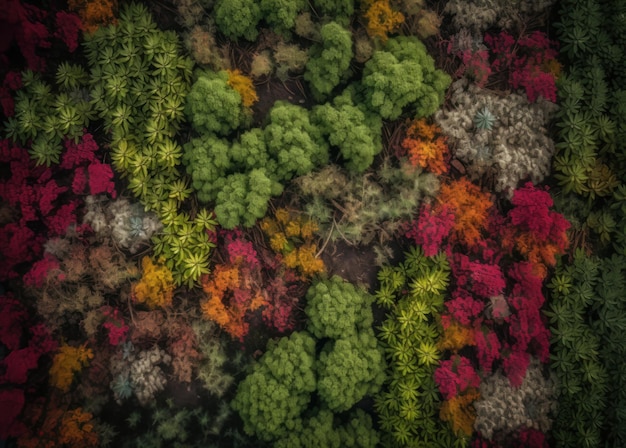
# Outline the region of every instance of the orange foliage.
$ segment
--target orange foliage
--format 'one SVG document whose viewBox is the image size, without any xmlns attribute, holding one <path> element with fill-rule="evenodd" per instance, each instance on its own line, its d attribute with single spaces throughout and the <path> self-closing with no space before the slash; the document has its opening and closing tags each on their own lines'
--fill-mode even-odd
<svg viewBox="0 0 626 448">
<path fill-rule="evenodd" d="M 545 279 L 548 273 L 547 266 L 555 266 L 557 261 L 556 256 L 563 253 L 562 245 L 568 246 L 567 242 L 564 243 L 557 240 L 541 240 L 532 232 L 521 232 L 511 238 L 512 242 L 517 250 L 533 265 L 533 273 L 540 278 Z M 566 232 L 564 231 L 561 239 L 568 239 Z"/>
<path fill-rule="evenodd" d="M 68 8 L 73 11 L 77 12 L 84 26 L 85 32 L 92 33 L 97 30 L 100 26 L 112 24 L 116 24 L 117 22 L 113 11 L 117 8 L 117 0 L 94 0 L 90 1 L 86 0 L 68 0 Z"/>
<path fill-rule="evenodd" d="M 52 366 L 50 369 L 50 384 L 64 392 L 68 392 L 74 377 L 74 374 L 79 372 L 88 365 L 89 360 L 93 358 L 93 352 L 84 346 L 77 347 L 73 347 L 66 345 L 62 345 L 59 349 L 58 353 L 54 356 Z"/>
<path fill-rule="evenodd" d="M 456 352 L 466 346 L 476 346 L 474 335 L 475 333 L 471 327 L 463 325 L 455 320 L 451 320 L 446 324 L 444 324 L 444 329 L 443 336 L 439 343 L 440 350 L 449 350 Z"/>
<path fill-rule="evenodd" d="M 392 32 L 403 23 L 405 19 L 403 15 L 399 12 L 392 10 L 389 0 L 369 0 L 363 3 L 366 9 L 364 16 L 367 21 L 367 33 L 372 37 L 379 37 L 384 43 L 388 38 L 388 34 Z"/>
<path fill-rule="evenodd" d="M 258 101 L 258 97 L 251 78 L 244 75 L 237 69 L 235 70 L 227 70 L 228 74 L 228 85 L 238 92 L 241 96 L 244 107 L 250 107 Z"/>
<path fill-rule="evenodd" d="M 429 125 L 424 118 L 413 122 L 407 131 L 406 138 L 402 141 L 401 145 L 407 152 L 411 165 L 420 167 L 435 174 L 442 174 L 448 172 L 448 166 L 446 161 L 450 158 L 445 136 L 441 135 L 441 130 L 437 125 L 433 124 Z"/>
<path fill-rule="evenodd" d="M 468 388 L 465 392 L 445 401 L 442 405 L 440 411 L 440 416 L 441 420 L 446 421 L 450 423 L 453 431 L 458 435 L 462 435 L 471 436 L 476 415 L 472 403 L 480 397 L 480 393 L 475 388 Z"/>
<path fill-rule="evenodd" d="M 169 268 L 160 262 L 156 264 L 147 256 L 142 259 L 142 264 L 143 274 L 141 279 L 133 288 L 134 298 L 140 303 L 145 303 L 151 310 L 160 307 L 170 306 L 172 302 L 174 289 L 174 281 L 173 276 Z"/>
<path fill-rule="evenodd" d="M 478 242 L 481 238 L 481 232 L 485 228 L 489 214 L 489 210 L 493 205 L 488 192 L 484 192 L 478 187 L 465 178 L 462 178 L 442 185 L 438 199 L 439 203 L 438 207 L 447 206 L 453 213 L 455 217 L 454 225 L 452 231 L 452 237 L 457 242 L 464 243 L 468 246 L 472 246 Z"/>
<path fill-rule="evenodd" d="M 204 317 L 215 322 L 234 338 L 243 339 L 248 331 L 248 324 L 245 320 L 247 311 L 254 311 L 266 304 L 266 299 L 261 292 L 254 286 L 248 269 L 237 265 L 217 265 L 214 269 L 211 277 L 205 277 L 202 281 L 203 290 L 208 296 L 207 300 L 201 303 L 201 309 Z"/>
<path fill-rule="evenodd" d="M 316 258 L 317 246 L 313 241 L 314 235 L 318 228 L 316 223 L 301 213 L 291 212 L 284 208 L 278 208 L 274 214 L 274 218 L 266 217 L 261 222 L 261 228 L 269 239 L 272 250 L 283 255 L 283 263 L 289 268 L 298 270 L 302 276 L 309 277 L 325 271 L 325 265 L 321 259 Z"/>
<path fill-rule="evenodd" d="M 48 448 L 63 447 L 77 447 L 86 448 L 99 446 L 98 436 L 94 429 L 93 417 L 91 413 L 84 412 L 79 408 L 66 412 L 58 408 L 46 409 L 36 403 L 27 410 L 30 415 L 28 419 L 33 421 L 28 431 L 18 439 L 17 444 L 19 448 L 37 448 L 44 447 Z M 37 430 L 33 429 L 35 425 L 39 426 Z"/>
</svg>

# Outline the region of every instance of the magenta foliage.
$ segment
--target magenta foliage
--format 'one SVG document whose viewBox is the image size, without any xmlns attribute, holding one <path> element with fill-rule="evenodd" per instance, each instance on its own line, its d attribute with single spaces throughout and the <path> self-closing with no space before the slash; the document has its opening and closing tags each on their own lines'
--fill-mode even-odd
<svg viewBox="0 0 626 448">
<path fill-rule="evenodd" d="M 550 331 L 546 326 L 545 319 L 541 313 L 541 308 L 545 301 L 542 291 L 542 279 L 534 274 L 532 263 L 515 263 L 509 272 L 509 276 L 516 282 L 509 298 L 509 303 L 515 311 L 508 319 L 509 327 L 509 334 L 514 338 L 515 342 L 512 348 L 516 351 L 528 351 L 529 349 L 544 363 L 549 362 L 549 347 Z"/>
<path fill-rule="evenodd" d="M 480 370 L 484 374 L 491 374 L 494 361 L 500 358 L 500 353 L 501 345 L 497 335 L 495 332 L 485 327 L 480 327 L 474 332 L 474 337 L 476 345 L 477 355 Z"/>
<path fill-rule="evenodd" d="M 71 52 L 77 49 L 79 33 L 82 28 L 81 20 L 74 14 L 63 12 L 56 12 L 54 25 L 55 33 L 51 34 L 46 23 L 48 19 L 49 12 L 32 5 L 16 0 L 5 0 L 0 10 L 0 60 L 5 63 L 9 62 L 5 54 L 15 41 L 25 59 L 28 69 L 35 71 L 43 71 L 46 66 L 46 60 L 37 52 L 42 49 L 51 47 L 51 38 L 57 38 L 63 41 Z"/>
<path fill-rule="evenodd" d="M 530 360 L 530 356 L 528 353 L 520 351 L 512 351 L 503 361 L 503 369 L 512 386 L 519 387 L 522 385 Z"/>
<path fill-rule="evenodd" d="M 535 102 L 539 95 L 552 102 L 556 102 L 556 87 L 554 75 L 545 68 L 548 62 L 555 60 L 558 54 L 557 49 L 557 43 L 548 39 L 544 32 L 536 31 L 527 36 L 523 36 L 516 40 L 504 30 L 497 35 L 487 34 L 484 39 L 495 58 L 491 67 L 495 71 L 509 70 L 509 84 L 514 88 L 524 88 L 529 101 Z"/>
<path fill-rule="evenodd" d="M 260 267 L 260 264 L 257 253 L 251 241 L 246 241 L 240 229 L 234 229 L 232 230 L 220 230 L 219 235 L 223 238 L 225 247 L 227 252 L 228 261 L 232 264 L 236 264 L 243 263 L 251 269 L 255 269 Z"/>
<path fill-rule="evenodd" d="M 105 319 L 103 326 L 107 331 L 109 342 L 111 346 L 116 346 L 125 341 L 129 331 L 129 327 L 125 323 L 122 313 L 116 308 L 108 306 L 103 306 L 101 310 Z"/>
<path fill-rule="evenodd" d="M 508 214 L 511 223 L 519 228 L 519 230 L 531 232 L 537 241 L 556 243 L 560 251 L 563 252 L 567 249 L 568 241 L 563 236 L 570 226 L 570 224 L 563 215 L 555 211 L 549 210 L 553 205 L 553 201 L 547 189 L 536 188 L 530 181 L 523 186 L 515 191 L 511 200 L 514 207 Z"/>
<path fill-rule="evenodd" d="M 80 18 L 74 14 L 61 11 L 57 12 L 55 18 L 56 30 L 54 37 L 62 40 L 67 46 L 70 52 L 74 52 L 78 46 L 78 40 L 80 32 L 83 28 Z"/>
<path fill-rule="evenodd" d="M 5 78 L 1 87 L 0 85 L 0 103 L 5 117 L 10 117 L 14 116 L 14 100 L 11 92 L 16 90 L 22 87 L 22 83 L 21 74 L 17 72 L 8 72 Z"/>
<path fill-rule="evenodd" d="M 473 439 L 471 447 L 474 448 L 550 448 L 547 440 L 545 434 L 538 430 L 534 429 L 524 428 L 517 432 L 516 436 L 516 440 L 508 440 L 503 445 L 494 440 L 489 440 L 485 439 L 479 435 Z"/>
<path fill-rule="evenodd" d="M 462 287 L 483 298 L 487 298 L 501 294 L 504 290 L 506 283 L 502 272 L 499 266 L 494 264 L 487 264 L 476 261 L 471 261 L 467 255 L 455 253 L 452 259 L 451 265 L 458 287 Z"/>
<path fill-rule="evenodd" d="M 476 388 L 480 386 L 480 378 L 468 359 L 463 356 L 455 355 L 451 359 L 441 361 L 434 374 L 434 378 L 440 391 L 446 400 L 453 398 L 467 389 L 471 387 Z"/>
<path fill-rule="evenodd" d="M 36 260 L 42 256 L 44 242 L 49 238 L 64 235 L 70 225 L 77 223 L 77 212 L 82 203 L 82 194 L 98 194 L 108 192 L 112 197 L 116 196 L 113 180 L 113 172 L 108 164 L 101 163 L 95 156 L 98 147 L 90 134 L 86 133 L 78 144 L 68 140 L 65 143 L 66 150 L 59 165 L 50 167 L 37 166 L 31 161 L 27 150 L 13 145 L 7 140 L 0 140 L 0 162 L 9 167 L 5 177 L 0 180 L 0 198 L 14 213 L 16 218 L 0 228 L 0 255 L 4 258 L 0 268 L 0 281 L 18 277 L 19 265 Z M 71 178 L 71 187 L 60 185 L 56 179 L 62 179 Z M 87 184 L 90 191 L 85 191 Z"/>
<path fill-rule="evenodd" d="M 13 41 L 17 43 L 26 61 L 28 68 L 35 71 L 42 71 L 45 67 L 45 60 L 37 54 L 37 49 L 50 47 L 50 34 L 42 21 L 46 20 L 47 14 L 44 10 L 28 4 L 23 4 L 18 0 L 6 0 L 0 11 L 0 54 L 5 59 L 4 53 L 9 49 Z"/>
<path fill-rule="evenodd" d="M 0 362 L 0 385 L 2 389 L 0 393 L 0 439 L 19 435 L 21 424 L 15 420 L 19 417 L 25 401 L 24 390 L 15 386 L 26 384 L 28 380 L 28 373 L 37 368 L 41 356 L 51 353 L 57 349 L 57 343 L 52 338 L 46 327 L 41 323 L 33 324 L 25 307 L 10 294 L 0 295 L 0 344 L 4 345 L 9 352 Z"/>
<path fill-rule="evenodd" d="M 448 311 L 454 318 L 456 320 L 463 325 L 470 325 L 477 317 L 481 315 L 484 309 L 485 305 L 483 301 L 475 299 L 472 295 L 462 290 L 458 290 L 453 294 L 453 298 L 445 302 L 445 305 Z"/>
<path fill-rule="evenodd" d="M 426 256 L 432 256 L 438 253 L 445 238 L 447 238 L 454 225 L 455 219 L 454 214 L 450 208 L 444 205 L 436 214 L 433 213 L 432 208 L 429 203 L 422 206 L 417 221 L 413 221 L 405 234 L 406 237 L 413 239 L 416 244 L 422 247 Z"/>
</svg>

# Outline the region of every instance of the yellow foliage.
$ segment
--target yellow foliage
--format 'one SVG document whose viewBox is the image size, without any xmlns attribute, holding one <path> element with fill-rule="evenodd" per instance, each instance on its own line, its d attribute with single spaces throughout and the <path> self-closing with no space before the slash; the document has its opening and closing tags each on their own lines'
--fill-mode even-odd
<svg viewBox="0 0 626 448">
<path fill-rule="evenodd" d="M 153 263 L 149 256 L 142 259 L 142 264 L 143 274 L 141 280 L 134 286 L 133 291 L 135 299 L 140 303 L 145 303 L 151 310 L 160 307 L 170 306 L 172 302 L 174 289 L 174 281 L 173 276 L 169 268 L 161 263 Z"/>
<path fill-rule="evenodd" d="M 472 403 L 480 397 L 480 393 L 475 388 L 468 388 L 464 393 L 456 396 L 444 402 L 441 407 L 440 412 L 440 416 L 441 420 L 449 422 L 454 433 L 460 436 L 462 435 L 471 436 L 476 415 Z"/>
<path fill-rule="evenodd" d="M 117 22 L 113 12 L 117 7 L 117 0 L 94 0 L 90 1 L 86 0 L 68 0 L 68 8 L 72 11 L 77 12 L 80 18 L 86 33 L 91 33 L 97 30 L 100 26 L 114 24 Z"/>
<path fill-rule="evenodd" d="M 251 78 L 244 75 L 237 69 L 235 70 L 227 70 L 228 74 L 228 85 L 238 92 L 241 96 L 244 107 L 250 107 L 259 100 Z"/>
<path fill-rule="evenodd" d="M 54 402 L 50 402 L 48 406 L 38 403 L 30 403 L 24 416 L 27 430 L 20 435 L 17 441 L 17 446 L 21 448 L 36 448 L 77 447 L 86 448 L 99 446 L 98 435 L 95 431 L 92 413 L 83 412 L 80 408 L 68 411 L 58 408 Z"/>
<path fill-rule="evenodd" d="M 403 14 L 392 9 L 389 0 L 371 0 L 364 3 L 367 9 L 364 15 L 367 21 L 366 29 L 369 35 L 374 38 L 380 38 L 384 43 L 388 38 L 388 34 L 392 32 L 403 23 L 405 19 Z"/>
<path fill-rule="evenodd" d="M 444 324 L 444 329 L 443 336 L 439 343 L 440 350 L 450 350 L 455 352 L 466 346 L 475 346 L 474 329 L 468 326 L 463 325 L 455 320 L 451 320 L 446 327 Z"/>
<path fill-rule="evenodd" d="M 285 249 L 287 244 L 287 240 L 284 233 L 277 231 L 275 234 L 270 237 L 270 247 L 276 252 L 281 252 Z"/>
<path fill-rule="evenodd" d="M 93 353 L 91 349 L 87 349 L 85 346 L 75 347 L 66 345 L 62 345 L 59 349 L 58 353 L 54 356 L 52 366 L 50 370 L 50 381 L 51 385 L 67 393 L 74 378 L 74 374 L 79 372 L 88 365 L 89 360 L 93 358 Z"/>
<path fill-rule="evenodd" d="M 325 271 L 325 265 L 321 259 L 316 258 L 317 247 L 313 240 L 314 234 L 318 229 L 317 224 L 309 218 L 299 212 L 291 212 L 284 208 L 280 208 L 275 211 L 274 218 L 267 217 L 262 220 L 260 226 L 270 242 L 270 246 L 274 251 L 283 255 L 283 262 L 288 268 L 296 269 L 306 278 Z"/>
<path fill-rule="evenodd" d="M 98 437 L 94 430 L 93 417 L 91 413 L 83 412 L 81 408 L 77 408 L 64 414 L 59 430 L 59 442 L 67 446 L 84 447 L 98 446 Z"/>
</svg>

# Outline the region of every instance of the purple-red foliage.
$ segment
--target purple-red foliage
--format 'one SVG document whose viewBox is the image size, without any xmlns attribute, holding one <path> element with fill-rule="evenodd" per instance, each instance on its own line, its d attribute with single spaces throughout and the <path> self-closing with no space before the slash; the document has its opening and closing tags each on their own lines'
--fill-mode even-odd
<svg viewBox="0 0 626 448">
<path fill-rule="evenodd" d="M 0 86 L 0 102 L 4 114 L 6 118 L 14 116 L 14 100 L 11 92 L 16 90 L 22 87 L 22 83 L 21 74 L 13 71 L 7 73 L 3 82 L 2 86 Z"/>
<path fill-rule="evenodd" d="M 517 432 L 515 441 L 507 439 L 506 443 L 500 444 L 498 441 L 485 439 L 479 435 L 473 438 L 471 447 L 474 448 L 549 448 L 549 444 L 544 433 L 535 429 L 524 428 Z"/>
<path fill-rule="evenodd" d="M 546 324 L 545 319 L 541 313 L 541 308 L 545 301 L 542 291 L 542 279 L 534 274 L 533 265 L 529 263 L 515 263 L 509 272 L 509 276 L 516 282 L 509 297 L 509 304 L 516 311 L 507 318 L 509 325 L 509 333 L 515 341 L 512 347 L 514 351 L 525 352 L 529 350 L 544 363 L 549 362 L 549 348 L 550 332 Z"/>
<path fill-rule="evenodd" d="M 484 374 L 490 374 L 492 371 L 493 364 L 495 360 L 500 358 L 500 354 L 501 344 L 497 335 L 493 330 L 492 330 L 482 326 L 476 329 L 474 336 L 476 347 L 478 361 L 480 370 Z"/>
<path fill-rule="evenodd" d="M 0 162 L 9 168 L 0 179 L 0 199 L 8 206 L 15 217 L 12 221 L 0 226 L 0 255 L 3 261 L 0 265 L 0 281 L 18 277 L 19 265 L 41 258 L 43 250 L 43 243 L 49 238 L 64 235 L 70 225 L 77 223 L 77 212 L 82 204 L 82 196 L 88 194 L 109 193 L 112 197 L 116 196 L 113 179 L 113 172 L 110 165 L 101 163 L 94 154 L 98 147 L 90 134 L 86 133 L 78 144 L 68 140 L 65 143 L 66 151 L 63 155 L 60 164 L 49 167 L 37 166 L 32 162 L 26 149 L 13 145 L 7 140 L 0 140 Z M 71 187 L 59 184 L 56 179 L 67 179 L 71 179 Z"/>
<path fill-rule="evenodd" d="M 444 239 L 448 237 L 455 222 L 455 217 L 453 211 L 448 207 L 443 205 L 436 213 L 429 204 L 424 204 L 421 209 L 418 219 L 410 223 L 410 227 L 406 231 L 405 236 L 413 240 L 417 245 L 421 246 L 426 256 L 432 256 L 437 254 L 440 250 Z"/>
<path fill-rule="evenodd" d="M 49 12 L 19 0 L 5 0 L 0 10 L 0 60 L 5 64 L 9 63 L 6 53 L 14 42 L 17 44 L 26 62 L 28 69 L 35 71 L 43 71 L 46 67 L 45 58 L 38 54 L 38 50 L 51 47 L 51 38 L 57 38 L 63 41 L 71 52 L 77 49 L 79 33 L 82 28 L 81 20 L 74 14 L 60 11 L 56 13 L 54 24 L 55 32 L 51 34 L 46 23 L 48 20 Z"/>
<path fill-rule="evenodd" d="M 544 32 L 536 31 L 529 35 L 523 36 L 516 40 L 504 30 L 496 35 L 487 34 L 484 39 L 495 58 L 491 66 L 494 71 L 508 70 L 509 78 L 509 83 L 514 89 L 524 88 L 529 101 L 535 102 L 539 95 L 552 102 L 556 102 L 556 92 L 555 75 L 545 68 L 555 61 L 558 54 L 557 42 L 549 40 Z"/>
<path fill-rule="evenodd" d="M 124 318 L 121 312 L 116 308 L 105 306 L 101 308 L 105 320 L 103 326 L 107 331 L 108 339 L 111 346 L 116 346 L 125 341 L 129 332 L 129 328 L 124 321 Z"/>
<path fill-rule="evenodd" d="M 476 318 L 483 313 L 485 306 L 484 302 L 473 297 L 468 292 L 458 288 L 453 294 L 452 299 L 446 301 L 445 305 L 449 313 L 460 323 L 467 326 L 472 324 Z"/>
<path fill-rule="evenodd" d="M 533 240 L 554 252 L 564 253 L 569 244 L 566 232 L 570 228 L 570 224 L 563 215 L 550 209 L 553 205 L 553 201 L 547 189 L 540 189 L 529 182 L 515 191 L 511 200 L 514 208 L 509 211 L 508 216 L 511 222 L 520 231 L 529 233 Z M 552 265 L 556 262 L 554 258 L 542 253 L 545 263 Z"/>
<path fill-rule="evenodd" d="M 268 304 L 264 307 L 262 315 L 266 325 L 270 326 L 282 333 L 294 329 L 296 323 L 295 318 L 295 311 L 298 304 L 298 298 L 301 292 L 301 286 L 299 278 L 295 272 L 289 269 L 285 268 L 283 275 L 278 275 L 271 278 L 266 287 L 267 295 L 269 299 Z"/>
<path fill-rule="evenodd" d="M 472 293 L 484 298 L 487 298 L 501 294 L 504 290 L 506 283 L 502 272 L 499 266 L 495 264 L 488 264 L 475 261 L 471 261 L 467 255 L 459 253 L 454 253 L 451 262 L 452 271 L 458 287 L 463 287 Z"/>
<path fill-rule="evenodd" d="M 434 378 L 440 391 L 446 400 L 452 399 L 469 388 L 478 388 L 480 384 L 480 378 L 469 360 L 463 356 L 456 354 L 450 359 L 441 361 L 434 374 Z"/>
<path fill-rule="evenodd" d="M 37 48 L 48 48 L 52 45 L 49 40 L 50 34 L 47 28 L 42 22 L 46 19 L 47 15 L 46 11 L 29 4 L 23 4 L 18 0 L 6 0 L 2 8 L 0 8 L 0 53 L 4 63 L 8 63 L 5 53 L 10 47 L 13 41 L 17 43 L 26 61 L 28 68 L 34 71 L 42 71 L 45 67 L 45 60 L 37 54 Z"/>
<path fill-rule="evenodd" d="M 53 36 L 63 41 L 67 46 L 70 52 L 74 52 L 78 46 L 79 35 L 83 27 L 82 23 L 79 17 L 75 14 L 60 11 L 56 13 L 55 18 L 56 32 Z"/>
<path fill-rule="evenodd" d="M 257 253 L 251 241 L 246 241 L 240 229 L 226 230 L 222 229 L 219 230 L 219 234 L 223 239 L 229 263 L 234 264 L 243 263 L 252 269 L 256 269 L 260 267 L 260 264 Z"/>
<path fill-rule="evenodd" d="M 512 351 L 503 361 L 503 369 L 512 386 L 519 387 L 522 385 L 530 360 L 530 356 L 527 352 L 517 351 Z"/>
<path fill-rule="evenodd" d="M 37 368 L 41 356 L 51 353 L 57 349 L 57 345 L 44 325 L 40 323 L 33 324 L 25 307 L 10 294 L 0 295 L 0 344 L 4 345 L 9 352 L 0 362 L 0 425 L 0 439 L 17 436 L 24 430 L 24 426 L 17 420 L 25 403 L 24 390 L 17 386 L 26 384 L 28 380 L 28 373 Z"/>
</svg>

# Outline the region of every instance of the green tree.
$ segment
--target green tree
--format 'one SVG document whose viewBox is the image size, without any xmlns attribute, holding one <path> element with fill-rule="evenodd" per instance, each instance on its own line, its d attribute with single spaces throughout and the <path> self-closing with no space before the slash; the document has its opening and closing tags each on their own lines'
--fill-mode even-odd
<svg viewBox="0 0 626 448">
<path fill-rule="evenodd" d="M 224 178 L 231 172 L 232 162 L 230 155 L 230 144 L 225 140 L 219 138 L 212 134 L 207 134 L 193 139 L 184 145 L 184 153 L 182 159 L 188 173 L 191 176 L 193 188 L 197 191 L 198 199 L 202 202 L 209 202 L 213 201 L 217 198 L 217 194 L 223 183 L 224 182 L 219 180 Z"/>
<path fill-rule="evenodd" d="M 244 38 L 249 41 L 254 41 L 258 34 L 258 24 L 261 18 L 261 10 L 256 0 L 218 0 L 215 6 L 214 12 L 215 22 L 220 31 L 229 38 L 234 39 Z"/>
<path fill-rule="evenodd" d="M 197 71 L 197 78 L 186 98 L 185 113 L 196 131 L 200 133 L 213 133 L 223 136 L 229 135 L 232 131 L 248 124 L 251 118 L 242 105 L 242 98 L 238 92 L 228 85 L 228 75 L 227 71 L 214 72 L 207 70 Z"/>
<path fill-rule="evenodd" d="M 307 304 L 305 311 L 309 319 L 307 330 L 320 339 L 327 338 L 339 339 L 355 334 L 359 331 L 370 328 L 373 322 L 371 307 L 374 297 L 362 289 L 358 289 L 350 283 L 337 276 L 333 276 L 330 280 L 323 280 L 313 283 L 306 294 Z"/>
<path fill-rule="evenodd" d="M 403 113 L 404 108 L 411 106 L 415 107 L 414 114 L 416 118 L 428 116 L 435 112 L 443 100 L 445 92 L 451 81 L 450 77 L 444 72 L 435 68 L 434 61 L 427 51 L 424 45 L 414 36 L 401 36 L 389 40 L 383 50 L 376 51 L 365 66 L 361 82 L 367 107 L 377 113 L 384 119 L 395 120 Z"/>
<path fill-rule="evenodd" d="M 269 112 L 270 122 L 264 130 L 268 153 L 277 161 L 276 179 L 280 181 L 287 180 L 294 176 L 306 174 L 318 167 L 328 163 L 328 146 L 323 137 L 320 129 L 312 124 L 309 117 L 309 113 L 305 108 L 278 100 Z"/>
<path fill-rule="evenodd" d="M 322 26 L 321 31 L 322 42 L 311 47 L 309 60 L 306 65 L 306 70 L 304 74 L 304 78 L 309 84 L 313 96 L 319 101 L 327 97 L 340 82 L 346 78 L 349 72 L 350 62 L 353 56 L 352 47 L 352 36 L 351 32 L 335 22 L 331 22 Z"/>
<path fill-rule="evenodd" d="M 386 365 L 383 353 L 371 328 L 342 338 L 335 341 L 329 341 L 325 346 L 319 357 L 317 365 L 318 379 L 318 395 L 331 410 L 337 412 L 342 412 L 347 410 L 367 395 L 375 393 L 379 390 L 385 379 L 385 371 Z"/>
<path fill-rule="evenodd" d="M 267 176 L 263 169 L 254 169 L 247 173 L 235 173 L 226 177 L 216 197 L 214 211 L 220 225 L 227 229 L 231 229 L 240 225 L 247 227 L 253 226 L 256 220 L 265 216 L 272 191 L 272 182 Z"/>
<path fill-rule="evenodd" d="M 360 108 L 354 106 L 349 98 L 336 105 L 328 103 L 314 108 L 312 114 L 313 121 L 319 126 L 331 145 L 338 148 L 349 171 L 357 173 L 362 172 L 372 164 L 374 158 L 382 149 L 380 138 L 382 123 L 381 119 L 375 114 L 370 113 L 368 118 Z"/>
<path fill-rule="evenodd" d="M 273 30 L 279 34 L 286 34 L 294 28 L 297 14 L 307 6 L 307 2 L 304 0 L 260 0 L 260 6 L 263 17 L 267 23 Z"/>
<path fill-rule="evenodd" d="M 235 398 L 231 403 L 233 409 L 238 411 L 244 423 L 244 431 L 250 435 L 255 435 L 266 442 L 283 437 L 293 431 L 302 429 L 302 420 L 301 415 L 310 402 L 310 394 L 316 389 L 316 381 L 314 373 L 315 351 L 315 341 L 307 332 L 294 332 L 288 337 L 281 338 L 278 342 L 270 341 L 267 350 L 254 367 L 252 372 L 239 384 Z"/>
</svg>

